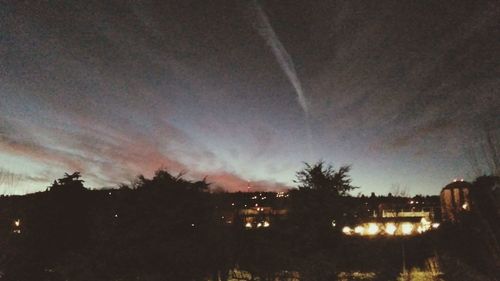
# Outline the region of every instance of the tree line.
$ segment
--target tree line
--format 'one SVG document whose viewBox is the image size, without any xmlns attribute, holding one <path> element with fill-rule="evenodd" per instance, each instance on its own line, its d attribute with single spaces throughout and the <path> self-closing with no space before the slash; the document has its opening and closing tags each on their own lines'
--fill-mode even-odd
<svg viewBox="0 0 500 281">
<path fill-rule="evenodd" d="M 296 174 L 297 189 L 291 190 L 285 204 L 290 213 L 277 227 L 248 231 L 236 221 L 230 224 L 221 219 L 221 209 L 229 207 L 226 194 L 211 193 L 206 179 L 195 181 L 185 179 L 182 174 L 174 175 L 164 169 L 157 170 L 151 179 L 139 175 L 132 184 L 121 186 L 119 190 L 87 190 L 79 172 L 67 174 L 53 183 L 46 191 L 19 197 L 5 197 L 0 199 L 1 216 L 0 221 L 0 262 L 1 280 L 220 280 L 319 280 L 338 280 L 340 272 L 360 271 L 376 273 L 376 280 L 396 280 L 402 269 L 401 243 L 405 243 L 408 259 L 404 262 L 418 266 L 434 255 L 436 251 L 441 251 L 451 264 L 459 259 L 470 265 L 470 271 L 489 276 L 492 266 L 475 266 L 474 262 L 461 258 L 462 252 L 452 252 L 457 243 L 474 242 L 469 231 L 479 226 L 470 219 L 470 225 L 447 227 L 442 232 L 413 238 L 395 239 L 378 238 L 368 239 L 344 237 L 339 229 L 332 226 L 332 220 L 341 225 L 353 208 L 347 199 L 356 187 L 351 184 L 350 165 L 336 169 L 323 162 L 308 164 Z M 490 215 L 486 220 L 488 225 L 498 217 L 488 213 L 495 203 L 490 203 L 482 213 Z M 475 252 L 473 248 L 468 254 L 481 257 L 483 251 Z M 453 240 L 446 235 L 455 235 Z M 237 272 L 247 273 L 239 276 Z M 489 186 L 492 182 L 482 183 Z"/>
</svg>

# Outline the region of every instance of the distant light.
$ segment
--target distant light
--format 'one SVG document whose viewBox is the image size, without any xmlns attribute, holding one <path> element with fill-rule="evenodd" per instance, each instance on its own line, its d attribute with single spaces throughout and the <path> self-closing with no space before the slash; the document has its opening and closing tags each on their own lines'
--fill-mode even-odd
<svg viewBox="0 0 500 281">
<path fill-rule="evenodd" d="M 457 181 L 456 177 L 454 180 L 453 178 L 453 182 L 457 182 Z"/>
<path fill-rule="evenodd" d="M 352 229 L 350 227 L 346 226 L 342 228 L 342 232 L 347 235 L 350 235 L 352 231 Z"/>
<path fill-rule="evenodd" d="M 385 225 L 385 229 L 384 229 L 386 233 L 390 235 L 394 235 L 397 229 L 396 225 L 393 223 L 388 223 Z"/>
<path fill-rule="evenodd" d="M 269 227 L 270 226 L 269 222 L 265 221 L 264 220 L 263 226 L 265 227 Z"/>
<path fill-rule="evenodd" d="M 410 204 L 414 204 L 414 203 L 413 199 L 411 202 L 410 200 Z"/>
<path fill-rule="evenodd" d="M 469 208 L 468 203 L 464 203 L 462 206 L 462 207 L 464 210 L 468 210 L 468 206 Z"/>
<path fill-rule="evenodd" d="M 257 228 L 260 228 L 262 225 L 263 224 L 259 222 L 257 225 Z"/>
<path fill-rule="evenodd" d="M 403 223 L 401 226 L 402 234 L 405 235 L 410 235 L 412 233 L 413 229 L 413 225 L 410 223 Z"/>
<path fill-rule="evenodd" d="M 463 182 L 465 180 L 463 178 L 459 181 Z"/>
<path fill-rule="evenodd" d="M 17 227 L 21 226 L 20 225 L 20 219 L 16 219 L 14 222 L 14 225 Z"/>
<path fill-rule="evenodd" d="M 436 229 L 437 228 L 441 225 L 438 223 L 433 223 L 432 226 L 432 228 Z"/>
<path fill-rule="evenodd" d="M 370 223 L 369 222 L 367 231 L 369 235 L 374 235 L 378 233 L 379 232 L 379 228 L 376 223 Z"/>
<path fill-rule="evenodd" d="M 252 224 L 249 222 L 248 221 L 245 225 L 246 228 L 252 228 Z"/>
<path fill-rule="evenodd" d="M 363 234 L 364 230 L 364 227 L 362 226 L 356 226 L 354 230 L 355 233 L 359 234 Z"/>
<path fill-rule="evenodd" d="M 236 203 L 232 203 L 231 206 L 234 206 L 235 204 Z"/>
<path fill-rule="evenodd" d="M 110 195 L 112 195 L 112 192 L 107 193 Z"/>
<path fill-rule="evenodd" d="M 193 223 L 190 225 L 193 227 L 196 225 Z"/>
<path fill-rule="evenodd" d="M 255 207 L 258 207 L 258 204 L 255 204 Z"/>
<path fill-rule="evenodd" d="M 117 218 L 118 218 L 118 214 L 115 214 L 114 217 Z"/>
<path fill-rule="evenodd" d="M 336 221 L 334 220 L 333 219 L 331 223 L 332 227 L 336 228 L 334 227 L 336 227 Z"/>
</svg>

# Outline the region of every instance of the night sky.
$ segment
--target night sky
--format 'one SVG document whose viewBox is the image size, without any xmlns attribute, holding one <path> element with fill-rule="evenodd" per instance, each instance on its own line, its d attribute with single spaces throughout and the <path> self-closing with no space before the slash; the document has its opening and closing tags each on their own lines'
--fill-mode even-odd
<svg viewBox="0 0 500 281">
<path fill-rule="evenodd" d="M 150 176 L 160 166 L 176 173 L 185 169 L 192 178 L 208 177 L 208 181 L 232 191 L 246 189 L 248 180 L 255 189 L 275 189 L 294 186 L 294 175 L 304 161 L 313 162 L 322 159 L 335 165 L 352 164 L 353 184 L 361 187 L 360 192 L 386 194 L 395 185 L 406 186 L 411 194 L 435 194 L 454 178 L 471 178 L 465 150 L 476 143 L 482 127 L 499 128 L 500 97 L 500 5 L 498 1 L 259 1 L 260 9 L 252 1 L 119 1 L 0 1 L 0 171 L 13 177 L 0 183 L 1 193 L 16 194 L 44 190 L 51 181 L 67 172 L 81 171 L 88 187 L 116 187 L 119 182 L 128 182 L 140 173 Z M 270 31 L 288 56 L 302 87 L 304 101 L 300 100 L 269 39 Z M 261 15 L 266 16 L 273 30 L 266 30 Z"/>
</svg>

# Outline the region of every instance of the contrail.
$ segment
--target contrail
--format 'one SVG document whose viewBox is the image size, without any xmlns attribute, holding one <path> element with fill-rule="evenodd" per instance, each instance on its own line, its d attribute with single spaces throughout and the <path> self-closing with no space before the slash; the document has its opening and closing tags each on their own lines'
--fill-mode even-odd
<svg viewBox="0 0 500 281">
<path fill-rule="evenodd" d="M 270 47 L 277 61 L 295 90 L 299 104 L 304 112 L 306 121 L 306 132 L 308 140 L 308 147 L 309 157 L 312 157 L 312 135 L 310 126 L 308 102 L 306 98 L 300 81 L 296 72 L 294 64 L 290 56 L 277 36 L 267 16 L 256 0 L 253 0 L 253 5 L 256 13 L 257 21 L 257 28 L 259 33 Z"/>
<path fill-rule="evenodd" d="M 285 73 L 296 92 L 299 104 L 307 117 L 309 114 L 309 110 L 307 101 L 300 81 L 297 75 L 294 64 L 290 56 L 280 41 L 271 25 L 267 16 L 263 10 L 262 10 L 257 1 L 254 0 L 253 2 L 257 17 L 257 28 L 260 34 L 271 48 L 281 68 Z"/>
</svg>

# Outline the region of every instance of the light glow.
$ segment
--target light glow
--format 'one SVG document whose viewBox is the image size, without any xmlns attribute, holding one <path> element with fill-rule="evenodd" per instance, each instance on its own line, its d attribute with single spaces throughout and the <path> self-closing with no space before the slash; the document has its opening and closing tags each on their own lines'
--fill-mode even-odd
<svg viewBox="0 0 500 281">
<path fill-rule="evenodd" d="M 369 223 L 368 226 L 367 233 L 370 235 L 374 235 L 378 233 L 379 232 L 379 228 L 376 223 Z"/>
<path fill-rule="evenodd" d="M 420 234 L 425 231 L 423 227 L 422 226 L 418 226 L 417 228 L 417 232 Z"/>
<path fill-rule="evenodd" d="M 385 227 L 385 232 L 390 235 L 394 235 L 397 229 L 396 225 L 393 223 L 387 223 Z"/>
<path fill-rule="evenodd" d="M 359 234 L 363 234 L 364 230 L 364 227 L 359 225 L 360 226 L 356 226 L 354 230 L 355 233 Z"/>
<path fill-rule="evenodd" d="M 413 225 L 410 223 L 403 223 L 401 226 L 401 230 L 403 235 L 410 235 L 412 233 L 413 229 Z"/>
<path fill-rule="evenodd" d="M 351 235 L 352 229 L 350 227 L 346 226 L 342 228 L 342 232 L 347 235 Z"/>
</svg>

